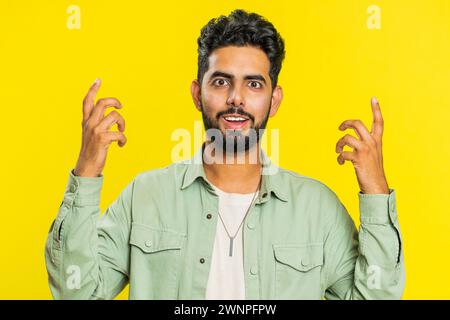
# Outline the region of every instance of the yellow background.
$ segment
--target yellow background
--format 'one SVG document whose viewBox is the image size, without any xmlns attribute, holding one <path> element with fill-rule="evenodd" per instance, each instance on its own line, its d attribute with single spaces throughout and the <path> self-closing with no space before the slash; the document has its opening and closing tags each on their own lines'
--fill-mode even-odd
<svg viewBox="0 0 450 320">
<path fill-rule="evenodd" d="M 336 128 L 345 119 L 358 118 L 371 125 L 370 97 L 374 95 L 379 99 L 385 121 L 384 146 L 385 169 L 390 186 L 397 190 L 397 205 L 404 241 L 407 278 L 404 299 L 448 299 L 450 248 L 449 188 L 450 170 L 450 134 L 448 130 L 450 115 L 449 79 L 450 75 L 450 1 L 219 1 L 36 1 L 4 1 L 0 2 L 0 90 L 2 141 L 1 174 L 1 228 L 0 299 L 51 299 L 44 262 L 44 245 L 49 227 L 59 208 L 70 170 L 75 165 L 81 142 L 81 103 L 85 92 L 96 77 L 101 77 L 103 84 L 98 97 L 115 96 L 124 104 L 121 114 L 126 118 L 128 142 L 124 149 L 112 144 L 108 156 L 101 202 L 102 213 L 137 173 L 170 164 L 171 150 L 176 143 L 170 140 L 172 131 L 181 127 L 193 131 L 194 120 L 202 120 L 191 101 L 189 86 L 197 71 L 196 41 L 201 27 L 211 18 L 241 8 L 260 13 L 274 23 L 286 41 L 286 58 L 279 80 L 284 89 L 285 98 L 277 115 L 269 121 L 269 128 L 280 128 L 280 166 L 323 181 L 335 191 L 359 225 L 358 187 L 352 165 L 339 166 L 336 161 L 335 142 L 344 134 Z M 373 4 L 381 7 L 381 30 L 370 30 L 366 25 L 368 7 Z M 81 30 L 67 29 L 67 7 L 74 4 L 81 8 Z M 128 298 L 125 290 L 118 298 Z"/>
</svg>

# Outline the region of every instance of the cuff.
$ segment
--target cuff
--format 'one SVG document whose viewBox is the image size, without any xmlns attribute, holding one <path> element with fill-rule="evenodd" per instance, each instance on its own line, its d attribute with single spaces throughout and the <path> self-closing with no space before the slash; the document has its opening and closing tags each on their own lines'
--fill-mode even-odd
<svg viewBox="0 0 450 320">
<path fill-rule="evenodd" d="M 359 201 L 360 219 L 361 223 L 372 224 L 385 224 L 389 222 L 393 224 L 397 221 L 396 202 L 395 189 L 389 189 L 389 194 L 364 194 L 359 191 Z"/>
<path fill-rule="evenodd" d="M 101 190 L 103 183 L 103 174 L 98 177 L 85 177 L 75 176 L 71 168 L 69 175 L 68 183 L 67 184 L 64 197 L 63 204 L 71 206 L 74 205 L 80 206 L 91 205 L 99 205 L 100 199 Z"/>
</svg>

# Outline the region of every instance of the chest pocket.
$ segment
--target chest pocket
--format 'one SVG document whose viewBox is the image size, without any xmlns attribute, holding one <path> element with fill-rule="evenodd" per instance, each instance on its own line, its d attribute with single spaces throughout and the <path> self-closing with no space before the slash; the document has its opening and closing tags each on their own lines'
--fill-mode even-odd
<svg viewBox="0 0 450 320">
<path fill-rule="evenodd" d="M 130 291 L 139 292 L 143 294 L 140 298 L 153 299 L 176 299 L 178 286 L 183 264 L 182 261 L 187 235 L 169 230 L 156 229 L 145 225 L 133 223 L 130 236 L 129 243 L 131 248 L 130 263 Z"/>
<path fill-rule="evenodd" d="M 275 261 L 275 299 L 321 299 L 321 271 L 323 263 L 323 243 L 317 243 L 295 244 L 290 243 L 288 244 L 274 244 L 273 249 Z"/>
<path fill-rule="evenodd" d="M 144 225 L 138 224 L 133 223 L 131 233 L 130 239 L 129 243 L 138 247 L 145 253 L 150 253 L 168 250 L 177 250 L 182 249 L 182 247 L 186 238 L 186 235 L 172 231 L 155 229 Z"/>
</svg>

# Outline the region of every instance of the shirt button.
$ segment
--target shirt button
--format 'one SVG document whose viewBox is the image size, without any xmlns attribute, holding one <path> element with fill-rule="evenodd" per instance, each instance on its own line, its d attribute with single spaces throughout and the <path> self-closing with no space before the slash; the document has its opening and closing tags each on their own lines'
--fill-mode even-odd
<svg viewBox="0 0 450 320">
<path fill-rule="evenodd" d="M 206 218 L 207 216 L 207 219 L 211 219 L 212 217 L 212 215 L 211 214 L 207 214 Z"/>
<path fill-rule="evenodd" d="M 390 212 L 394 212 L 396 211 L 395 202 L 391 196 L 388 201 L 388 205 L 389 205 Z"/>
<path fill-rule="evenodd" d="M 258 270 L 257 266 L 253 266 L 250 268 L 250 272 L 253 276 L 254 275 L 258 274 Z"/>
<path fill-rule="evenodd" d="M 301 262 L 302 266 L 306 267 L 307 266 L 309 265 L 309 259 L 305 257 L 306 258 L 302 258 Z"/>
<path fill-rule="evenodd" d="M 148 239 L 145 243 L 145 244 L 147 247 L 151 247 L 152 246 L 152 242 L 149 240 Z"/>
<path fill-rule="evenodd" d="M 204 257 L 203 259 L 202 257 L 200 260 L 200 264 L 201 262 L 203 264 L 205 261 Z"/>
<path fill-rule="evenodd" d="M 70 188 L 70 192 L 72 192 L 72 193 L 76 191 L 76 185 L 71 185 Z"/>
<path fill-rule="evenodd" d="M 248 224 L 247 222 L 247 227 L 252 230 L 255 229 L 255 225 L 253 223 L 249 222 Z"/>
</svg>

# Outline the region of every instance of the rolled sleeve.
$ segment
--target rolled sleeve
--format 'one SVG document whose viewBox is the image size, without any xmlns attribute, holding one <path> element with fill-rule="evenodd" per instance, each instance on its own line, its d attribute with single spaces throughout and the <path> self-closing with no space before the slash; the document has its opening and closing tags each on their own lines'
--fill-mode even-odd
<svg viewBox="0 0 450 320">
<path fill-rule="evenodd" d="M 62 203 L 68 206 L 98 206 L 100 201 L 101 191 L 103 183 L 104 178 L 102 174 L 98 177 L 82 177 L 74 175 L 73 168 L 70 172 L 68 181 L 65 192 L 64 199 Z"/>
<path fill-rule="evenodd" d="M 396 195 L 394 189 L 389 189 L 389 194 L 367 194 L 359 193 L 359 199 L 360 219 L 361 223 L 368 224 L 395 224 L 397 220 L 396 203 Z"/>
</svg>

